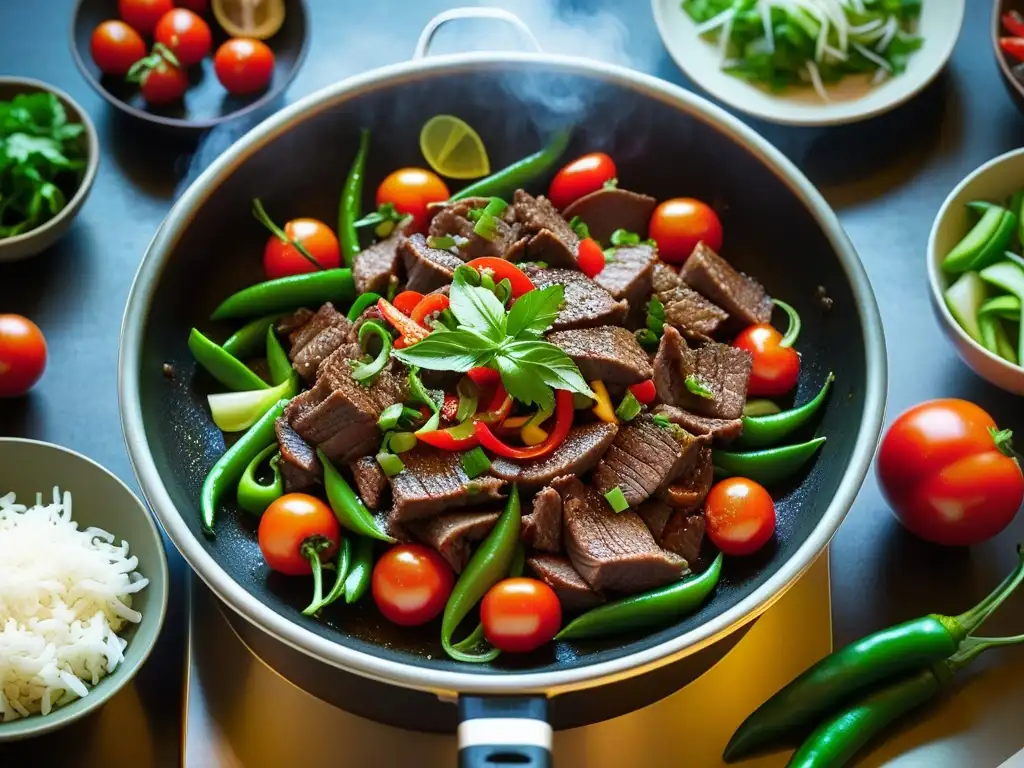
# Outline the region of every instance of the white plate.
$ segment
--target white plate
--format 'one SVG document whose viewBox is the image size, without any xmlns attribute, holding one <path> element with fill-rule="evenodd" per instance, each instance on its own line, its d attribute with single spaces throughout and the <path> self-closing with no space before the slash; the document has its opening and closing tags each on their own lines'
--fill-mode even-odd
<svg viewBox="0 0 1024 768">
<path fill-rule="evenodd" d="M 859 121 L 884 113 L 912 98 L 936 77 L 948 60 L 959 35 L 965 10 L 965 0 L 923 0 L 918 32 L 925 39 L 922 48 L 911 56 L 905 72 L 872 87 L 869 76 L 848 77 L 839 83 L 829 86 L 830 101 L 823 101 L 812 88 L 791 88 L 779 93 L 772 93 L 722 71 L 717 46 L 698 37 L 695 22 L 682 10 L 680 0 L 652 0 L 653 14 L 662 39 L 669 53 L 686 75 L 715 98 L 737 109 L 772 122 L 795 125 L 834 125 Z"/>
</svg>

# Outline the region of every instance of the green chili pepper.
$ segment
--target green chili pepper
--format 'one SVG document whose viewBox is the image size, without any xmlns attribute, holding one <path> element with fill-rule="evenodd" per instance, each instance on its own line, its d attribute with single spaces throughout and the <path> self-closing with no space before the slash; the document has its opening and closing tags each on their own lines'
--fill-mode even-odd
<svg viewBox="0 0 1024 768">
<path fill-rule="evenodd" d="M 355 291 L 351 270 L 347 268 L 336 268 L 285 277 L 259 283 L 241 290 L 229 297 L 214 310 L 210 319 L 219 320 L 252 316 L 290 310 L 300 306 L 319 305 L 329 301 L 340 303 L 350 301 Z"/>
<path fill-rule="evenodd" d="M 313 616 L 339 599 L 345 593 L 345 583 L 348 576 L 351 559 L 352 547 L 348 538 L 342 536 L 339 545 L 335 569 L 335 580 L 329 593 L 318 600 L 316 598 L 301 612 L 307 616 Z"/>
<path fill-rule="evenodd" d="M 950 657 L 1024 580 L 1024 560 L 1018 547 L 1018 566 L 991 594 L 970 610 L 954 617 L 933 614 L 886 629 L 862 639 L 822 659 L 774 695 L 740 725 L 725 749 L 724 757 L 728 762 L 743 757 L 762 747 L 775 743 L 805 729 L 852 697 L 881 682 Z"/>
<path fill-rule="evenodd" d="M 380 530 L 372 514 L 366 507 L 362 500 L 319 448 L 317 454 L 324 470 L 324 483 L 328 501 L 340 524 L 347 529 L 358 534 L 391 543 L 396 540 Z"/>
<path fill-rule="evenodd" d="M 953 249 L 942 262 L 942 268 L 948 272 L 957 273 L 970 270 L 979 270 L 991 264 L 1004 253 L 1017 228 L 1017 217 L 1015 213 L 998 206 L 990 206 L 984 213 L 981 218 L 962 240 Z"/>
<path fill-rule="evenodd" d="M 283 316 L 279 313 L 267 315 L 252 320 L 233 334 L 221 345 L 224 350 L 238 359 L 243 359 L 255 356 L 264 348 L 267 328 L 272 326 Z"/>
<path fill-rule="evenodd" d="M 460 653 L 473 656 L 479 662 L 493 661 L 501 653 L 487 642 L 482 623 L 478 623 L 477 627 L 463 640 L 454 644 L 454 648 Z M 525 550 L 521 544 L 516 547 L 515 555 L 509 568 L 507 578 L 516 578 L 522 576 L 525 566 Z"/>
<path fill-rule="evenodd" d="M 278 451 L 278 444 L 275 440 L 256 456 L 248 465 L 239 481 L 237 489 L 237 500 L 240 507 L 251 514 L 262 515 L 272 502 L 283 495 L 283 484 L 279 466 L 280 456 L 276 456 L 271 460 L 269 465 L 274 477 L 270 484 L 262 484 L 255 478 L 261 464 Z"/>
<path fill-rule="evenodd" d="M 747 478 L 766 486 L 771 486 L 789 478 L 801 469 L 814 455 L 827 438 L 822 436 L 803 443 L 742 453 L 713 450 L 713 461 L 715 473 L 721 477 L 739 476 Z"/>
<path fill-rule="evenodd" d="M 369 145 L 370 133 L 368 129 L 363 129 L 360 134 L 360 140 L 358 149 L 344 185 L 339 206 L 338 233 L 344 265 L 351 266 L 355 257 L 361 250 L 358 234 L 355 224 L 360 217 L 362 201 L 364 174 Z"/>
<path fill-rule="evenodd" d="M 205 534 L 214 536 L 214 524 L 217 504 L 229 487 L 234 486 L 242 476 L 250 462 L 262 452 L 266 446 L 276 439 L 274 423 L 282 414 L 289 400 L 283 399 L 271 408 L 220 457 L 210 470 L 204 482 L 201 492 L 201 510 L 202 528 Z"/>
<path fill-rule="evenodd" d="M 274 327 L 270 326 L 267 330 L 266 339 L 266 356 L 271 379 L 274 385 L 280 384 L 296 374 L 291 363 L 276 334 Z"/>
<path fill-rule="evenodd" d="M 346 603 L 351 604 L 358 602 L 368 591 L 371 583 L 374 564 L 374 548 L 373 539 L 361 536 L 356 538 L 352 560 L 352 564 L 344 584 Z"/>
<path fill-rule="evenodd" d="M 488 661 L 497 656 L 497 648 L 482 654 L 468 654 L 460 652 L 452 643 L 452 637 L 461 622 L 492 586 L 507 575 L 514 560 L 519 540 L 521 524 L 521 511 L 518 487 L 513 485 L 505 509 L 489 535 L 476 550 L 460 576 L 446 604 L 442 620 L 442 644 L 448 655 L 459 661 L 480 663 Z"/>
<path fill-rule="evenodd" d="M 746 401 L 743 408 L 743 416 L 756 417 L 767 416 L 781 413 L 782 409 L 775 403 L 769 399 L 759 398 L 755 398 Z"/>
<path fill-rule="evenodd" d="M 269 388 L 268 384 L 259 377 L 242 362 L 228 353 L 221 347 L 210 340 L 194 328 L 190 332 L 188 346 L 196 362 L 221 384 L 235 391 L 249 391 Z"/>
<path fill-rule="evenodd" d="M 367 337 L 375 334 L 381 341 L 382 347 L 376 358 L 369 362 L 361 364 L 354 368 L 352 372 L 353 378 L 365 386 L 369 386 L 387 365 L 390 359 L 392 348 L 392 338 L 390 334 L 381 324 L 374 320 L 368 320 L 359 327 L 358 341 L 365 352 Z"/>
<path fill-rule="evenodd" d="M 811 420 L 818 413 L 827 396 L 834 378 L 833 374 L 829 373 L 824 384 L 815 397 L 803 405 L 786 411 L 760 416 L 746 416 L 742 418 L 743 430 L 738 443 L 745 447 L 759 448 L 776 445 Z"/>
<path fill-rule="evenodd" d="M 640 594 L 628 597 L 593 609 L 579 616 L 563 628 L 556 636 L 556 640 L 575 640 L 602 637 L 654 627 L 667 625 L 696 610 L 708 597 L 719 581 L 723 558 L 721 552 L 704 573 Z"/>
<path fill-rule="evenodd" d="M 350 322 L 354 322 L 371 306 L 375 306 L 382 297 L 378 293 L 372 292 L 366 292 L 359 295 L 354 301 L 347 314 L 347 318 Z"/>
<path fill-rule="evenodd" d="M 470 197 L 508 197 L 518 188 L 522 188 L 551 169 L 560 158 L 568 146 L 571 134 L 567 129 L 556 133 L 545 148 L 507 167 L 464 188 L 450 198 L 454 201 Z"/>
</svg>

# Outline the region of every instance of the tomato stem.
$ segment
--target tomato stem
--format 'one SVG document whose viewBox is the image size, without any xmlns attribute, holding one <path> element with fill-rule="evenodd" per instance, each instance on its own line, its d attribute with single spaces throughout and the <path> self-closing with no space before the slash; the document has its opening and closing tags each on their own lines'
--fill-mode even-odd
<svg viewBox="0 0 1024 768">
<path fill-rule="evenodd" d="M 993 439 L 996 447 L 1000 452 L 1007 456 L 1020 462 L 1024 459 L 1021 454 L 1016 451 L 1013 446 L 1013 432 L 1009 429 L 1000 430 L 994 427 L 990 427 L 989 432 Z"/>
<path fill-rule="evenodd" d="M 801 319 L 797 311 L 790 304 L 778 299 L 773 299 L 773 303 L 787 314 L 789 323 L 787 330 L 782 340 L 780 341 L 779 346 L 783 348 L 791 347 L 796 342 L 802 327 Z"/>
<path fill-rule="evenodd" d="M 259 221 L 274 235 L 283 243 L 292 245 L 304 258 L 320 270 L 327 269 L 316 258 L 312 256 L 302 243 L 296 239 L 289 238 L 285 232 L 272 221 L 266 212 L 260 199 L 256 198 L 253 202 L 253 211 L 255 218 Z"/>
<path fill-rule="evenodd" d="M 972 609 L 954 618 L 954 620 L 965 636 L 970 635 L 979 628 L 987 619 L 1017 588 L 1024 580 L 1024 550 L 1021 545 L 1017 545 L 1018 563 L 1014 571 L 991 593 Z"/>
<path fill-rule="evenodd" d="M 332 543 L 327 537 L 320 535 L 315 535 L 304 540 L 300 548 L 301 554 L 310 564 L 314 581 L 314 591 L 312 601 L 302 612 L 306 615 L 311 615 L 319 609 L 323 601 L 323 582 L 322 567 L 319 555 L 331 547 Z"/>
</svg>

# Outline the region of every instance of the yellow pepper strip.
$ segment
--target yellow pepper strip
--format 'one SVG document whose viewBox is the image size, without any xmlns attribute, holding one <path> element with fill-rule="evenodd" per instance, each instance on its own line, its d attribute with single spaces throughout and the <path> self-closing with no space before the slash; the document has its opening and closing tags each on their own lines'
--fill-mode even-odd
<svg viewBox="0 0 1024 768">
<path fill-rule="evenodd" d="M 502 423 L 503 428 L 514 429 L 519 429 L 527 425 L 533 416 L 532 413 L 508 418 Z"/>
<path fill-rule="evenodd" d="M 548 437 L 548 433 L 540 427 L 530 424 L 528 424 L 522 428 L 520 435 L 524 444 L 531 446 L 537 445 L 544 442 Z"/>
<path fill-rule="evenodd" d="M 596 397 L 596 401 L 592 410 L 595 415 L 603 421 L 614 424 L 619 423 L 614 411 L 615 410 L 608 392 L 604 384 L 601 380 L 590 381 L 590 386 Z"/>
</svg>

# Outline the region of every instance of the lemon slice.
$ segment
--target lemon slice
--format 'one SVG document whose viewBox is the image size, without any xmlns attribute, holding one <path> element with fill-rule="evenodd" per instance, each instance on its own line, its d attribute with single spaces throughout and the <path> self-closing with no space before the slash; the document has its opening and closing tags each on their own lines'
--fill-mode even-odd
<svg viewBox="0 0 1024 768">
<path fill-rule="evenodd" d="M 420 132 L 420 145 L 421 151 L 428 164 L 440 175 L 454 179 L 473 179 L 490 174 L 489 159 L 482 141 L 477 132 L 463 120 L 451 115 L 437 115 L 427 121 Z"/>
<path fill-rule="evenodd" d="M 217 21 L 227 34 L 233 37 L 251 38 L 265 40 L 276 34 L 283 24 L 285 16 L 284 0 L 213 0 L 212 5 L 213 13 Z"/>
</svg>

